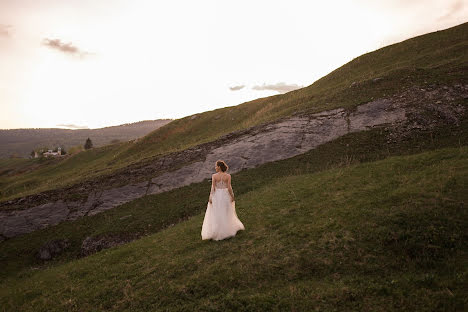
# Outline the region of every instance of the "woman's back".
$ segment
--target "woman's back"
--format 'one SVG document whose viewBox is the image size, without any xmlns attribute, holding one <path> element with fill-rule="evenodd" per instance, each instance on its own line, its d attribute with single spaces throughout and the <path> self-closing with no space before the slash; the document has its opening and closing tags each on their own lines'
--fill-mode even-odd
<svg viewBox="0 0 468 312">
<path fill-rule="evenodd" d="M 218 240 L 230 237 L 235 236 L 238 230 L 244 230 L 244 226 L 237 216 L 235 209 L 234 194 L 231 185 L 231 175 L 225 172 L 227 169 L 227 165 L 221 161 L 217 161 L 215 169 L 218 172 L 212 175 L 212 185 L 208 203 L 207 206 L 201 232 L 202 239 L 211 239 Z"/>
<path fill-rule="evenodd" d="M 229 185 L 230 175 L 226 173 L 217 173 L 212 176 L 212 177 L 214 180 L 215 189 L 216 188 L 224 189 L 228 188 Z"/>
</svg>

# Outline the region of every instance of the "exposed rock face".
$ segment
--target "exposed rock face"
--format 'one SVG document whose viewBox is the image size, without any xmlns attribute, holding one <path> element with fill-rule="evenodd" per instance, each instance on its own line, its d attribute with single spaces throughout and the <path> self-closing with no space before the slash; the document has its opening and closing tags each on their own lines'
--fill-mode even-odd
<svg viewBox="0 0 468 312">
<path fill-rule="evenodd" d="M 129 166 L 125 172 L 118 172 L 102 179 L 98 187 L 96 180 L 72 189 L 62 190 L 62 192 L 86 192 L 87 198 L 81 201 L 55 199 L 52 195 L 46 203 L 23 209 L 0 211 L 0 237 L 10 238 L 68 220 L 74 220 L 80 217 L 94 215 L 145 195 L 159 193 L 210 178 L 213 171 L 214 162 L 219 159 L 224 159 L 229 164 L 231 174 L 246 168 L 252 168 L 268 162 L 289 158 L 302 153 L 349 133 L 366 130 L 376 126 L 387 125 L 394 129 L 388 139 L 393 140 L 398 136 L 404 136 L 406 132 L 415 129 L 430 129 L 438 124 L 457 124 L 464 111 L 464 107 L 455 101 L 468 99 L 468 85 L 459 84 L 452 87 L 422 89 L 415 87 L 388 98 L 379 99 L 359 106 L 355 110 L 336 109 L 313 114 L 304 114 L 282 119 L 272 123 L 229 134 L 213 142 L 207 143 L 142 164 Z M 127 181 L 127 185 L 113 187 L 114 180 Z M 19 199 L 0 206 L 16 205 L 25 199 Z M 187 164 L 174 170 L 178 164 Z"/>
<path fill-rule="evenodd" d="M 55 239 L 57 240 L 52 240 L 47 242 L 41 247 L 37 253 L 37 257 L 42 260 L 49 260 L 63 252 L 69 245 L 69 243 L 68 239 Z"/>
<path fill-rule="evenodd" d="M 247 168 L 252 168 L 265 163 L 288 158 L 301 154 L 322 144 L 330 141 L 348 133 L 367 129 L 377 125 L 405 120 L 405 109 L 397 107 L 393 107 L 393 103 L 388 100 L 380 100 L 359 106 L 355 112 L 349 113 L 342 109 L 337 109 L 307 116 L 297 116 L 267 125 L 264 129 L 254 134 L 250 133 L 233 139 L 218 147 L 214 148 L 206 155 L 205 159 L 188 165 L 174 172 L 165 173 L 152 179 L 148 194 L 153 194 L 167 191 L 180 186 L 202 181 L 210 177 L 213 172 L 213 167 L 216 160 L 223 159 L 229 164 L 231 173 Z"/>
</svg>

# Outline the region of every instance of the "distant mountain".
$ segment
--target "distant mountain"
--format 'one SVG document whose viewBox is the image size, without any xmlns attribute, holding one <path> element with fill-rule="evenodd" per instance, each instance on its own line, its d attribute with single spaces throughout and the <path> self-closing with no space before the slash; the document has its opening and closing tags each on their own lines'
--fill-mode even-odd
<svg viewBox="0 0 468 312">
<path fill-rule="evenodd" d="M 32 150 L 37 148 L 46 147 L 53 149 L 59 146 L 63 148 L 67 151 L 70 147 L 78 145 L 84 145 L 85 141 L 88 137 L 92 140 L 94 147 L 102 146 L 110 143 L 115 140 L 126 141 L 142 137 L 164 125 L 165 125 L 173 120 L 168 119 L 162 119 L 158 120 L 148 120 L 97 129 L 79 129 L 75 130 L 56 128 L 32 128 L 18 129 L 0 130 L 0 158 L 7 158 L 13 155 L 20 157 L 28 157 Z"/>
</svg>

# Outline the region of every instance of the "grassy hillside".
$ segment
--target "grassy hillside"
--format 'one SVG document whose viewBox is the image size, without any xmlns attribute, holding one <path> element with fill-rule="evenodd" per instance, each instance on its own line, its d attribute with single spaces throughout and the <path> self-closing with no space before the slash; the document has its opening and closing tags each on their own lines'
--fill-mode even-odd
<svg viewBox="0 0 468 312">
<path fill-rule="evenodd" d="M 307 87 L 284 94 L 259 99 L 239 105 L 200 114 L 198 118 L 187 117 L 175 121 L 149 134 L 142 140 L 123 153 L 119 159 L 124 159 L 131 153 L 136 151 L 150 155 L 156 152 L 163 153 L 169 150 L 179 150 L 198 143 L 210 141 L 223 134 L 277 119 L 301 111 L 317 112 L 340 107 L 351 108 L 376 98 L 387 96 L 412 85 L 443 84 L 463 81 L 468 82 L 466 74 L 468 70 L 468 22 L 459 26 L 413 38 L 363 55 L 344 65 Z M 383 78 L 375 83 L 373 78 Z M 353 82 L 357 83 L 355 87 L 349 88 Z"/>
<path fill-rule="evenodd" d="M 156 158 L 161 155 L 213 140 L 227 133 L 278 119 L 299 112 L 315 112 L 339 107 L 352 108 L 370 100 L 391 95 L 411 85 L 429 85 L 442 86 L 446 84 L 459 83 L 467 84 L 468 58 L 468 22 L 449 29 L 424 35 L 395 44 L 361 56 L 357 58 L 307 87 L 284 94 L 255 100 L 235 106 L 216 110 L 176 120 L 151 133 L 136 143 L 123 143 L 96 149 L 67 159 L 60 163 L 46 166 L 41 169 L 15 176 L 0 176 L 0 200 L 6 200 L 68 185 L 108 173 L 146 159 Z"/>
<path fill-rule="evenodd" d="M 0 198 L 2 201 L 14 198 L 28 195 L 73 184 L 102 174 L 107 171 L 107 162 L 114 160 L 114 155 L 120 151 L 122 147 L 133 143 L 129 142 L 113 144 L 98 148 L 94 148 L 71 156 L 64 159 L 43 159 L 39 158 L 35 159 L 20 161 L 22 167 L 35 168 L 21 173 L 17 173 L 17 168 L 14 163 L 9 163 L 0 169 Z M 8 161 L 2 161 L 4 164 Z"/>
<path fill-rule="evenodd" d="M 174 226 L 123 246 L 106 250 L 91 256 L 45 270 L 3 280 L 0 289 L 0 306 L 6 311 L 81 311 L 85 310 L 116 311 L 216 311 L 225 310 L 250 311 L 254 310 L 399 311 L 453 311 L 462 310 L 467 304 L 468 269 L 466 263 L 468 252 L 468 212 L 465 207 L 468 166 L 468 148 L 462 147 L 444 149 L 408 156 L 391 157 L 384 160 L 331 169 L 316 173 L 293 175 L 276 180 L 237 197 L 236 203 L 239 217 L 247 228 L 234 238 L 218 242 L 200 240 L 202 213 Z"/>
<path fill-rule="evenodd" d="M 112 235 L 122 237 L 135 237 L 152 234 L 204 211 L 210 186 L 209 181 L 205 181 L 167 192 L 143 197 L 97 215 L 85 217 L 71 222 L 65 222 L 61 224 L 10 239 L 1 243 L 0 262 L 0 279 L 9 276 L 27 276 L 33 272 L 75 259 L 80 256 L 81 243 L 88 236 Z M 468 146 L 468 121 L 466 117 L 460 127 L 449 125 L 432 132 L 418 131 L 413 132 L 404 140 L 388 143 L 387 138 L 388 130 L 381 128 L 347 135 L 325 144 L 304 154 L 288 159 L 265 164 L 254 169 L 244 170 L 233 175 L 233 185 L 237 196 L 263 187 L 272 181 L 280 180 L 291 175 L 314 173 L 327 169 L 343 167 L 358 163 L 378 160 L 394 155 L 402 155 L 418 153 L 425 151 L 449 147 Z M 67 238 L 71 244 L 70 248 L 63 254 L 51 261 L 42 262 L 35 258 L 35 252 L 47 241 L 58 237 Z"/>
</svg>

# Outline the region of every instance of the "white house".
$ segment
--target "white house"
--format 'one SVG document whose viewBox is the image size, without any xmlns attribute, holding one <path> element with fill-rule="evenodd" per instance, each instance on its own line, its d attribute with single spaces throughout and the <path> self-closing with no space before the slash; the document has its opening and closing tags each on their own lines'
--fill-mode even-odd
<svg viewBox="0 0 468 312">
<path fill-rule="evenodd" d="M 42 155 L 45 157 L 54 156 L 59 156 L 63 155 L 61 153 L 61 147 L 58 147 L 58 151 L 57 152 L 53 152 L 50 148 L 46 153 L 45 151 Z"/>
</svg>

